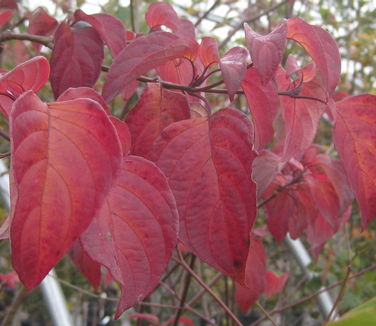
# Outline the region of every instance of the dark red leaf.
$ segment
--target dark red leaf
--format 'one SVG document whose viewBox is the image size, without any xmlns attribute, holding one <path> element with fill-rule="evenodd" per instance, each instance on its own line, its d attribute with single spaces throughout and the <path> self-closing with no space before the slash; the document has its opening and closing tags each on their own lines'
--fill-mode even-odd
<svg viewBox="0 0 376 326">
<path fill-rule="evenodd" d="M 185 316 L 183 316 L 179 318 L 179 320 L 178 325 L 195 326 L 195 325 L 191 319 Z M 162 325 L 165 326 L 170 325 L 174 323 L 175 321 L 175 317 L 173 317 L 165 323 Z"/>
<path fill-rule="evenodd" d="M 253 144 L 252 136 L 253 130 L 251 123 L 247 116 L 239 111 L 232 109 L 223 109 L 208 117 L 180 121 L 172 124 L 165 129 L 155 143 L 152 158 L 166 175 L 177 202 L 180 219 L 180 238 L 187 247 L 203 260 L 243 284 L 244 279 L 245 265 L 249 247 L 249 234 L 255 219 L 256 211 L 256 185 L 251 181 L 252 165 L 255 154 L 252 150 Z"/>
<path fill-rule="evenodd" d="M 83 86 L 92 87 L 95 83 L 99 75 L 104 56 L 103 43 L 97 32 L 91 27 L 86 26 L 82 27 L 71 27 L 63 21 L 58 28 L 55 34 L 55 41 L 50 63 L 51 63 L 51 74 L 50 79 L 53 92 L 56 98 L 67 89 L 71 87 L 79 87 Z"/>
<path fill-rule="evenodd" d="M 10 237 L 11 241 L 13 266 L 25 286 L 30 289 L 36 286 L 72 245 L 73 241 L 87 228 L 110 188 L 121 163 L 122 152 L 115 129 L 107 115 L 97 102 L 87 99 L 78 99 L 70 101 L 46 104 L 30 91 L 19 97 L 14 104 L 10 119 L 10 129 L 12 157 L 11 168 L 11 212 L 12 220 Z"/>
<path fill-rule="evenodd" d="M 255 68 L 249 68 L 241 85 L 246 95 L 252 117 L 254 122 L 255 130 L 255 149 L 259 150 L 265 147 L 274 137 L 273 123 L 277 114 L 278 102 L 279 104 L 278 97 L 275 87 L 271 81 L 263 85 L 259 74 Z"/>
<path fill-rule="evenodd" d="M 235 298 L 236 302 L 244 314 L 246 314 L 251 306 L 253 306 L 263 292 L 265 287 L 266 259 L 266 255 L 264 247 L 260 239 L 252 235 L 250 237 L 250 244 L 249 253 L 247 261 L 246 274 L 246 286 L 242 286 L 236 282 L 236 289 Z"/>
<path fill-rule="evenodd" d="M 15 271 L 6 274 L 0 273 L 0 282 L 1 286 L 3 286 L 5 285 L 13 289 L 17 289 L 17 285 L 20 281 Z"/>
<path fill-rule="evenodd" d="M 43 8 L 40 7 L 34 10 L 29 19 L 29 25 L 27 31 L 29 34 L 47 36 L 52 34 L 55 30 L 58 24 L 57 20 L 49 15 Z M 33 45 L 36 50 L 39 51 L 42 45 L 34 42 Z"/>
<path fill-rule="evenodd" d="M 143 157 L 148 158 L 150 154 L 152 146 L 156 138 L 161 134 L 162 130 L 170 124 L 174 122 L 190 118 L 190 109 L 186 98 L 181 94 L 166 90 L 155 84 L 150 84 L 143 92 L 137 104 L 128 114 L 126 118 L 133 140 L 132 147 L 132 153 Z"/>
<path fill-rule="evenodd" d="M 330 34 L 320 27 L 311 25 L 300 18 L 295 17 L 288 19 L 287 24 L 288 27 L 287 38 L 294 40 L 304 47 L 304 48 L 316 63 L 317 67 L 320 71 L 323 77 L 326 88 L 329 94 L 333 92 L 337 85 L 339 80 L 341 69 L 341 61 L 338 47 L 334 39 L 330 35 Z"/>
<path fill-rule="evenodd" d="M 155 32 L 136 39 L 122 51 L 116 58 L 110 68 L 108 74 L 103 91 L 103 96 L 108 103 L 131 82 L 144 73 L 174 58 L 195 56 L 197 51 L 198 45 L 193 39 L 180 38 L 173 34 L 165 32 Z"/>
<path fill-rule="evenodd" d="M 0 3 L 0 8 L 1 8 L 18 9 L 18 5 L 16 0 L 1 0 Z"/>
<path fill-rule="evenodd" d="M 50 72 L 49 64 L 46 58 L 38 56 L 16 66 L 13 70 L 6 73 L 0 77 L 0 112 L 8 119 L 13 102 L 17 98 L 25 91 L 30 90 L 37 92 L 45 84 L 49 77 L 49 70 Z"/>
<path fill-rule="evenodd" d="M 185 19 L 180 19 L 173 8 L 169 3 L 165 2 L 153 2 L 149 7 L 145 17 L 146 22 L 150 28 L 154 28 L 163 25 L 171 29 L 177 35 L 191 38 L 195 39 L 195 29 L 193 24 L 189 21 Z"/>
<path fill-rule="evenodd" d="M 325 100 L 325 93 L 321 86 L 320 80 L 316 79 L 302 84 L 298 96 L 309 97 L 309 99 L 305 98 L 295 98 L 288 96 L 281 96 L 282 108 L 282 115 L 284 123 L 284 128 L 286 135 L 284 141 L 284 148 L 281 161 L 286 162 L 292 158 L 300 159 L 307 148 L 311 145 L 317 130 L 318 123 L 321 116 L 327 108 L 326 104 L 319 101 Z M 295 84 L 290 85 L 290 80 L 286 78 L 284 71 L 281 68 L 275 76 L 280 90 L 287 91 L 295 87 Z"/>
<path fill-rule="evenodd" d="M 98 14 L 88 15 L 79 9 L 74 13 L 74 17 L 76 21 L 82 20 L 92 25 L 93 28 L 97 31 L 104 43 L 106 43 L 114 59 L 121 51 L 126 45 L 126 37 L 125 30 L 124 26 L 120 20 L 112 15 L 102 13 Z"/>
<path fill-rule="evenodd" d="M 141 313 L 134 313 L 127 317 L 128 321 L 129 320 L 137 319 L 144 320 L 151 322 L 155 325 L 159 325 L 159 318 L 156 316 L 151 314 Z"/>
<path fill-rule="evenodd" d="M 227 88 L 230 100 L 232 101 L 236 92 L 237 92 L 240 87 L 240 85 L 244 78 L 247 70 L 247 60 L 249 56 L 248 52 L 245 48 L 239 47 L 234 47 L 225 53 L 225 55 L 221 58 L 219 63 L 223 76 L 225 84 Z"/>
<path fill-rule="evenodd" d="M 376 217 L 376 177 L 375 160 L 376 144 L 375 140 L 376 136 L 376 96 L 367 94 L 352 97 L 348 97 L 343 100 L 336 103 L 337 109 L 337 118 L 334 129 L 334 143 L 343 161 L 344 166 L 349 182 L 357 200 L 360 208 L 363 228 L 367 227 L 370 221 Z"/>
<path fill-rule="evenodd" d="M 284 287 L 288 278 L 288 273 L 285 273 L 281 275 L 277 275 L 271 271 L 267 270 L 265 276 L 265 294 L 266 298 L 267 298 L 281 291 Z"/>
<path fill-rule="evenodd" d="M 267 84 L 272 77 L 278 66 L 281 62 L 286 43 L 287 27 L 286 21 L 284 20 L 271 32 L 266 35 L 261 35 L 253 31 L 246 22 L 244 25 L 246 42 L 251 55 L 254 66 L 260 74 L 261 81 L 263 85 Z"/>
<path fill-rule="evenodd" d="M 145 298 L 158 283 L 160 277 L 166 267 L 177 241 L 178 223 L 178 218 L 175 201 L 163 173 L 152 163 L 140 157 L 128 156 L 124 159 L 122 168 L 104 204 L 86 231 L 81 237 L 82 244 L 91 257 L 107 268 L 121 287 L 122 293 L 116 313 L 117 317 L 126 309 L 136 304 Z"/>
<path fill-rule="evenodd" d="M 74 243 L 72 247 L 72 254 L 71 252 L 73 262 L 80 271 L 86 278 L 88 280 L 95 290 L 98 290 L 101 280 L 101 265 L 92 259 L 86 252 L 82 246 L 78 238 Z"/>
<path fill-rule="evenodd" d="M 216 39 L 215 39 L 211 37 L 204 37 L 201 42 L 199 50 L 199 58 L 202 63 L 205 67 L 209 66 L 214 63 L 218 62 L 220 58 L 219 57 L 218 47 Z"/>
</svg>

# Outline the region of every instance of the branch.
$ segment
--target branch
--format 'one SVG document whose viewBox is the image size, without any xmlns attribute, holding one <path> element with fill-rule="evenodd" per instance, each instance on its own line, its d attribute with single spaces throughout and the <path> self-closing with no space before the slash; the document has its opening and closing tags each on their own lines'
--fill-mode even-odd
<svg viewBox="0 0 376 326">
<path fill-rule="evenodd" d="M 14 298 L 9 309 L 8 309 L 4 318 L 2 321 L 1 326 L 10 326 L 13 324 L 13 320 L 18 310 L 25 300 L 29 292 L 25 287 L 22 287 L 17 293 Z"/>
<path fill-rule="evenodd" d="M 8 31 L 6 31 L 0 34 L 0 43 L 11 40 L 25 40 L 35 42 L 43 45 L 49 48 L 52 48 L 53 39 L 49 37 L 42 36 L 29 34 L 27 33 L 16 33 Z"/>
<path fill-rule="evenodd" d="M 220 4 L 220 0 L 216 0 L 210 8 L 196 21 L 195 26 L 196 27 L 200 24 L 202 20 L 203 20 L 209 15 L 211 11 L 215 9 L 215 7 L 216 7 Z"/>
<path fill-rule="evenodd" d="M 242 324 L 237 318 L 228 306 L 226 306 L 223 302 L 207 285 L 189 266 L 184 260 L 181 253 L 179 249 L 177 249 L 178 254 L 179 256 L 179 260 L 182 265 L 195 279 L 214 299 L 225 311 L 235 323 L 235 324 L 239 326 L 243 326 Z"/>
</svg>

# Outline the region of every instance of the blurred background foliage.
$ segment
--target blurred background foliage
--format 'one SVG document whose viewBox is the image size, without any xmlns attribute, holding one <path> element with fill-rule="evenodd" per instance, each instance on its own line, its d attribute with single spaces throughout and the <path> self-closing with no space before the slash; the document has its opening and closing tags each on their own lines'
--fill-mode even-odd
<svg viewBox="0 0 376 326">
<path fill-rule="evenodd" d="M 236 45 L 244 43 L 243 23 L 248 22 L 252 28 L 262 34 L 267 33 L 284 18 L 298 16 L 311 23 L 319 25 L 329 31 L 338 42 L 342 58 L 342 77 L 338 90 L 353 95 L 361 93 L 376 94 L 376 6 L 374 1 L 357 0 L 186 0 L 169 0 L 180 16 L 188 18 L 197 25 L 197 37 L 210 36 L 217 38 L 221 53 Z M 354 274 L 376 263 L 376 225 L 375 220 L 366 231 L 362 232 L 355 207 L 354 217 L 325 247 L 311 269 L 319 276 L 309 281 L 302 275 L 297 265 L 284 245 L 278 245 L 269 237 L 265 238 L 269 260 L 269 268 L 280 273 L 289 272 L 289 280 L 283 291 L 267 300 L 261 299 L 260 303 L 269 311 L 309 296 L 321 286 L 327 286 L 345 278 L 350 267 Z M 141 305 L 123 315 L 119 321 L 109 321 L 108 316 L 113 314 L 116 304 L 113 299 L 119 294 L 118 286 L 111 284 L 97 294 L 72 264 L 70 258 L 66 257 L 58 265 L 56 270 L 68 300 L 69 307 L 75 319 L 75 325 L 127 325 L 127 316 L 134 311 L 158 315 L 161 320 L 168 320 L 175 312 L 157 304 L 178 305 L 179 301 L 172 293 L 181 293 L 183 271 L 172 262 L 169 267 L 174 273 Z M 38 6 L 43 6 L 60 21 L 79 7 L 88 13 L 102 12 L 112 14 L 119 18 L 130 31 L 148 32 L 143 16 L 152 0 L 76 0 L 54 0 L 50 1 L 22 0 L 18 3 L 22 9 L 13 23 Z M 242 319 L 245 325 L 271 325 L 266 322 L 260 323 L 256 320 L 264 315 L 254 307 L 247 315 L 242 315 L 233 302 L 234 284 L 200 261 L 196 266 L 196 272 L 207 282 L 213 281 L 212 287 Z M 376 295 L 376 273 L 371 271 L 349 280 L 338 310 L 341 314 Z M 322 325 L 316 301 L 311 300 L 295 306 L 274 316 L 279 325 L 309 326 Z M 39 291 L 33 291 L 28 297 L 14 320 L 14 325 L 52 325 Z M 11 273 L 8 244 L 4 240 L 0 245 L 1 254 L 0 263 L 0 321 L 20 289 L 1 275 Z M 1 57 L 2 69 L 8 69 L 36 54 L 32 48 L 19 41 L 12 41 L 4 45 Z M 214 319 L 220 325 L 232 325 L 209 295 L 203 295 L 192 307 L 203 311 Z M 330 126 L 324 123 L 320 128 L 316 142 L 330 145 Z M 223 106 L 228 104 L 226 97 L 216 95 L 209 98 L 213 106 Z M 202 289 L 192 282 L 187 298 L 193 298 Z M 206 325 L 200 318 L 188 311 L 184 313 L 193 320 L 195 325 Z M 288 41 L 288 51 L 301 51 L 301 59 L 306 58 L 305 52 Z M 50 90 L 46 86 L 40 96 L 47 101 L 53 99 Z M 0 152 L 9 151 L 9 143 L 0 141 Z M 7 214 L 3 204 L 0 208 L 0 221 L 5 219 Z M 28 21 L 18 25 L 19 32 L 25 32 Z M 244 107 L 244 101 L 239 96 L 234 106 Z M 338 287 L 330 291 L 333 299 L 339 295 Z M 44 53 L 48 56 L 51 51 L 44 49 Z M 6 129 L 6 124 L 2 120 L 1 125 Z M 263 215 L 261 210 L 260 214 L 261 224 Z M 148 324 L 137 322 L 138 326 Z"/>
</svg>

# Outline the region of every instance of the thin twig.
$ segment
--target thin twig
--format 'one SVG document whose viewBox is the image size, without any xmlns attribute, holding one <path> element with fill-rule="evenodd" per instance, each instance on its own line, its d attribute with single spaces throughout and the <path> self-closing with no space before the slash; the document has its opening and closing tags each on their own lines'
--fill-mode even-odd
<svg viewBox="0 0 376 326">
<path fill-rule="evenodd" d="M 26 297 L 30 291 L 28 290 L 24 287 L 22 287 L 15 296 L 11 304 L 11 305 L 7 311 L 5 316 L 3 320 L 2 321 L 1 326 L 10 326 L 13 324 L 13 320 L 15 315 L 20 307 L 23 303 L 25 301 Z"/>
<path fill-rule="evenodd" d="M 271 316 L 261 304 L 260 304 L 257 300 L 256 305 L 262 312 L 265 316 L 274 326 L 278 326 L 278 325 L 273 319 Z"/>
<path fill-rule="evenodd" d="M 326 325 L 331 319 L 335 311 L 343 297 L 346 287 L 347 282 L 351 273 L 351 268 L 352 267 L 348 266 L 346 274 L 341 286 L 340 290 L 334 303 L 332 308 L 325 321 L 324 325 Z"/>
<path fill-rule="evenodd" d="M 11 155 L 11 152 L 8 152 L 0 154 L 0 159 L 7 157 Z"/>
<path fill-rule="evenodd" d="M 206 18 L 210 13 L 212 11 L 220 4 L 220 0 L 216 0 L 210 8 L 196 21 L 195 26 L 196 28 L 202 21 L 202 20 Z"/>
<path fill-rule="evenodd" d="M 134 0 L 130 0 L 130 6 L 129 11 L 130 9 L 130 14 L 131 26 L 133 31 L 136 32 L 135 18 L 134 13 Z"/>
<path fill-rule="evenodd" d="M 2 129 L 0 127 L 0 136 L 9 141 L 10 141 L 10 137 L 9 134 Z"/>
<path fill-rule="evenodd" d="M 207 285 L 189 266 L 184 260 L 181 253 L 179 249 L 177 249 L 178 254 L 179 256 L 179 260 L 182 265 L 195 279 L 214 299 L 225 311 L 235 323 L 235 324 L 239 326 L 243 326 L 242 324 L 234 314 L 229 307 L 224 304 L 223 302 Z"/>
<path fill-rule="evenodd" d="M 174 326 L 178 326 L 180 318 L 183 312 L 185 303 L 188 293 L 190 283 L 191 279 L 191 274 L 189 273 L 187 273 L 185 279 L 183 291 L 181 297 L 179 308 L 176 313 L 175 318 L 173 325 Z M 195 255 L 191 255 L 190 268 L 193 269 L 196 258 L 196 256 Z"/>
</svg>

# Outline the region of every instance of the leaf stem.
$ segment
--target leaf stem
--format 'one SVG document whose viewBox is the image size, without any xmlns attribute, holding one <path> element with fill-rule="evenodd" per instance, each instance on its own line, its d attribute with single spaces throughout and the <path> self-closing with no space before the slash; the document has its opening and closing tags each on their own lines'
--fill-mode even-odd
<svg viewBox="0 0 376 326">
<path fill-rule="evenodd" d="M 265 316 L 274 326 L 278 326 L 278 325 L 273 319 L 271 316 L 263 306 L 262 306 L 257 300 L 256 305 L 262 312 Z"/>
</svg>

